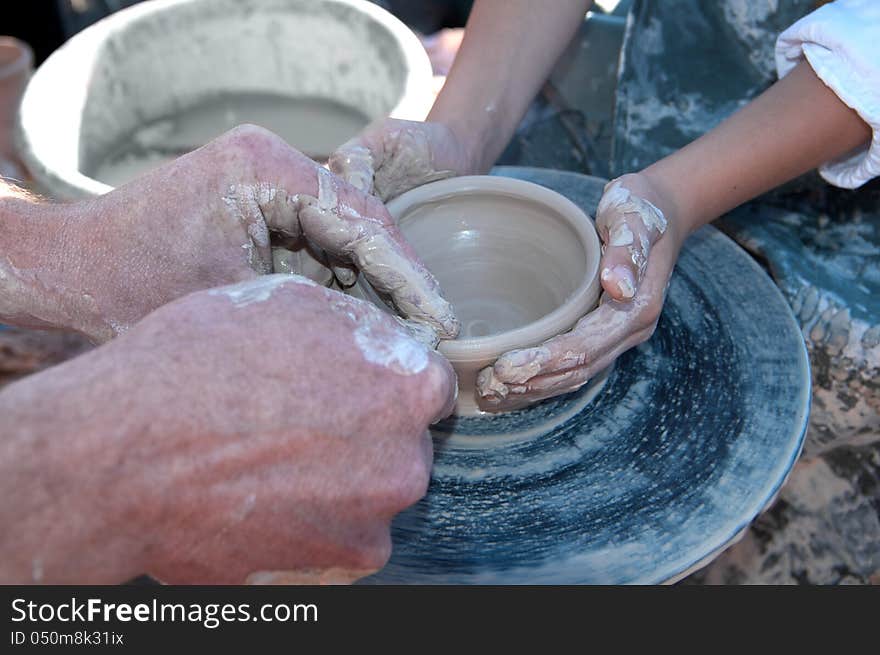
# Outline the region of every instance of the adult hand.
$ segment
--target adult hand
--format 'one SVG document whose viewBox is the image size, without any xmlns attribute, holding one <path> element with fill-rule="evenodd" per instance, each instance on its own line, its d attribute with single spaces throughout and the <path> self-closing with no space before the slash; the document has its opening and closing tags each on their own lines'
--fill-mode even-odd
<svg viewBox="0 0 880 655">
<path fill-rule="evenodd" d="M 364 132 L 339 148 L 329 159 L 330 170 L 356 188 L 366 193 L 373 193 L 385 202 L 417 186 L 448 177 L 484 172 L 470 148 L 450 127 L 438 122 L 420 122 L 386 119 L 367 127 Z"/>
<path fill-rule="evenodd" d="M 487 411 L 509 410 L 577 389 L 631 348 L 647 340 L 654 332 L 662 307 L 668 282 L 685 236 L 672 221 L 668 224 L 660 208 L 668 206 L 661 194 L 644 176 L 637 174 L 622 177 L 608 184 L 597 211 L 596 226 L 604 245 L 600 268 L 600 279 L 604 291 L 599 307 L 582 318 L 572 330 L 532 348 L 510 351 L 479 373 L 477 382 L 478 402 Z"/>
<path fill-rule="evenodd" d="M 454 338 L 459 328 L 450 305 L 442 298 L 436 280 L 419 261 L 380 202 L 332 175 L 270 132 L 254 126 L 240 126 L 199 149 L 95 200 L 63 205 L 22 202 L 9 213 L 35 214 L 30 223 L 35 239 L 18 239 L 0 249 L 11 263 L 12 276 L 19 275 L 18 299 L 0 299 L 0 317 L 22 324 L 75 328 L 99 342 L 116 335 L 157 307 L 192 291 L 253 278 L 276 269 L 290 270 L 291 258 L 271 249 L 270 232 L 294 244 L 306 244 L 336 260 L 353 263 L 378 290 L 388 295 L 405 317 L 429 326 L 442 338 Z"/>
<path fill-rule="evenodd" d="M 425 494 L 433 454 L 427 426 L 452 411 L 456 379 L 447 361 L 408 336 L 392 317 L 369 304 L 325 288 L 299 276 L 273 275 L 189 295 L 156 310 L 120 337 L 80 357 L 10 386 L 0 396 L 4 424 L 0 463 L 0 517 L 8 527 L 0 539 L 0 577 L 4 580 L 78 583 L 119 582 L 143 572 L 169 583 L 347 582 L 380 569 L 390 555 L 390 519 Z"/>
</svg>

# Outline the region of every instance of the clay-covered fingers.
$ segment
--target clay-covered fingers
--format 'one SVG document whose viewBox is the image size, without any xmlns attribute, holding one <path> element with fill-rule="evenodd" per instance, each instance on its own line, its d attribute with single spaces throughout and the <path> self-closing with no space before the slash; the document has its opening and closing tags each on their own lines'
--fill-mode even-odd
<svg viewBox="0 0 880 655">
<path fill-rule="evenodd" d="M 622 342 L 607 345 L 610 349 L 588 364 L 580 367 L 552 372 L 532 378 L 520 384 L 502 383 L 491 369 L 485 369 L 478 378 L 478 387 L 480 391 L 479 404 L 486 411 L 508 411 L 521 408 L 533 403 L 577 390 L 610 365 L 623 353 L 648 339 L 652 332 L 649 328 L 626 336 Z M 488 393 L 483 393 L 483 376 L 488 376 L 485 383 Z"/>
<path fill-rule="evenodd" d="M 342 290 L 352 287 L 357 281 L 357 270 L 352 264 L 343 262 L 331 257 L 325 252 L 304 238 L 298 240 L 273 242 L 272 249 L 272 273 L 298 274 L 308 278 L 323 286 L 332 286 L 335 282 Z"/>
<path fill-rule="evenodd" d="M 505 411 L 519 408 L 534 402 L 576 390 L 609 365 L 624 352 L 644 341 L 651 335 L 656 320 L 651 309 L 631 302 L 621 303 L 609 298 L 600 307 L 581 319 L 572 330 L 533 348 L 510 351 L 498 359 L 495 364 L 482 370 L 477 377 L 478 404 L 486 411 Z"/>
<path fill-rule="evenodd" d="M 290 238 L 304 238 L 329 256 L 331 264 L 345 286 L 354 282 L 353 274 L 344 264 L 354 265 L 379 292 L 387 295 L 405 318 L 430 326 L 440 338 L 455 338 L 460 328 L 451 305 L 443 298 L 437 281 L 425 267 L 397 228 L 381 201 L 326 170 L 291 147 L 274 134 L 260 128 L 245 126 L 232 131 L 225 138 L 227 147 L 243 152 L 244 169 L 240 175 L 242 181 L 230 187 L 226 195 L 226 203 L 260 214 L 268 229 Z"/>
<path fill-rule="evenodd" d="M 680 247 L 676 237 L 659 241 L 654 249 L 641 284 L 632 299 L 617 301 L 606 292 L 599 307 L 585 316 L 568 332 L 555 337 L 536 347 L 511 351 L 501 356 L 493 365 L 482 370 L 477 377 L 477 400 L 482 409 L 489 411 L 504 411 L 518 408 L 534 402 L 576 390 L 608 366 L 623 353 L 650 338 L 659 318 L 668 284 Z"/>
<path fill-rule="evenodd" d="M 247 251 L 248 262 L 252 269 L 261 274 L 270 273 L 273 269 L 273 257 L 266 217 L 267 212 L 280 213 L 280 209 L 275 208 L 276 202 L 282 202 L 281 198 L 276 199 L 274 190 L 267 184 L 262 185 L 231 185 L 221 199 L 229 214 L 245 228 L 249 239 L 243 246 Z"/>
<path fill-rule="evenodd" d="M 338 147 L 335 152 L 331 154 L 327 164 L 333 172 L 358 190 L 367 193 L 373 193 L 373 152 L 365 142 L 363 136 L 357 136 Z"/>
<path fill-rule="evenodd" d="M 334 257 L 352 262 L 377 291 L 388 296 L 401 314 L 407 319 L 430 326 L 442 338 L 455 338 L 460 326 L 450 303 L 443 298 L 437 281 L 421 262 L 412 248 L 405 240 L 381 202 L 354 189 L 324 169 L 317 169 L 317 197 L 304 196 L 300 198 L 299 219 L 303 234 Z"/>
<path fill-rule="evenodd" d="M 662 211 L 650 202 L 631 192 L 621 178 L 608 183 L 600 201 L 597 212 L 596 226 L 603 243 L 603 256 L 600 265 L 600 280 L 605 291 L 615 300 L 626 301 L 633 299 L 646 272 L 651 248 L 664 234 L 667 223 Z"/>
<path fill-rule="evenodd" d="M 465 168 L 463 150 L 452 132 L 445 126 L 435 123 L 387 119 L 367 127 L 362 134 L 340 147 L 329 159 L 329 169 L 357 189 L 374 194 L 386 202 L 415 187 L 464 172 Z"/>
<path fill-rule="evenodd" d="M 331 171 L 356 189 L 368 194 L 373 193 L 374 171 L 374 157 L 373 152 L 376 148 L 376 144 L 369 144 L 366 139 L 371 135 L 367 133 L 355 137 L 338 148 L 329 158 L 328 165 Z M 380 150 L 377 155 L 380 162 L 382 154 Z"/>
<path fill-rule="evenodd" d="M 323 286 L 330 286 L 336 278 L 335 271 L 331 266 L 328 256 L 322 251 L 307 243 L 302 243 L 289 247 L 272 247 L 272 255 L 273 273 L 279 273 L 301 275 Z"/>
</svg>

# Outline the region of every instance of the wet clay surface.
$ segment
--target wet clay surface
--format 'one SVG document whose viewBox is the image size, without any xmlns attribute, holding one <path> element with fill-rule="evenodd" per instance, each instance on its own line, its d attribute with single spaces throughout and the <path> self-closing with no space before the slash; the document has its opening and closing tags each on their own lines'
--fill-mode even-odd
<svg viewBox="0 0 880 655">
<path fill-rule="evenodd" d="M 750 257 L 714 228 L 704 228 L 687 242 L 671 282 L 668 299 L 653 339 L 620 357 L 602 388 L 594 386 L 511 413 L 487 417 L 458 417 L 434 426 L 435 462 L 427 497 L 394 521 L 394 553 L 387 567 L 365 582 L 390 583 L 647 583 L 674 580 L 730 543 L 776 495 L 800 451 L 807 418 L 809 381 L 803 340 L 781 294 Z M 575 174 L 534 169 L 503 168 L 500 172 L 533 180 L 564 193 L 588 212 L 595 211 L 604 181 Z"/>
<path fill-rule="evenodd" d="M 552 190 L 512 178 L 485 176 L 472 176 L 445 180 L 413 189 L 388 204 L 388 208 L 399 224 L 402 232 L 439 283 L 444 295 L 452 304 L 462 327 L 457 340 L 440 342 L 439 351 L 449 359 L 459 376 L 459 401 L 455 412 L 460 415 L 479 415 L 474 394 L 477 372 L 508 350 L 536 345 L 570 328 L 583 315 L 595 306 L 599 292 L 598 272 L 599 244 L 591 219 L 583 211 Z"/>
<path fill-rule="evenodd" d="M 432 102 L 430 62 L 414 33 L 375 4 L 342 0 L 188 0 L 184 2 L 137 3 L 76 34 L 38 68 L 23 99 L 19 130 L 23 159 L 41 192 L 61 200 L 104 194 L 113 186 L 94 178 L 95 174 L 110 180 L 126 179 L 137 171 L 136 161 L 119 171 L 98 170 L 109 162 L 142 157 L 145 153 L 120 151 L 120 145 L 133 135 L 149 144 L 170 145 L 175 152 L 199 145 L 230 123 L 224 111 L 239 112 L 238 99 L 247 99 L 251 116 L 239 116 L 274 130 L 313 156 L 329 154 L 327 143 L 309 143 L 335 123 L 341 128 L 331 147 L 337 147 L 356 132 L 354 116 L 375 120 L 391 115 L 397 118 L 423 120 Z M 279 98 L 279 109 L 297 113 L 308 128 L 291 135 L 287 117 L 279 124 L 269 99 Z M 169 130 L 167 118 L 184 115 L 181 138 L 168 144 L 150 129 Z M 159 164 L 158 157 L 174 154 L 154 147 L 144 166 Z M 203 128 L 197 121 L 213 128 L 193 143 L 189 131 Z M 300 105 L 290 108 L 291 99 L 299 99 Z M 309 104 L 320 98 L 321 107 Z M 308 120 L 317 112 L 321 120 Z"/>
<path fill-rule="evenodd" d="M 559 221 L 544 221 L 541 206 L 531 204 L 501 203 L 491 198 L 474 198 L 468 201 L 453 199 L 421 205 L 403 217 L 402 225 L 404 232 L 453 303 L 462 326 L 461 339 L 489 337 L 528 325 L 557 309 L 573 294 L 585 274 L 587 258 L 575 232 Z"/>
<path fill-rule="evenodd" d="M 176 113 L 145 125 L 124 138 L 119 146 L 113 149 L 91 170 L 83 171 L 96 179 L 112 186 L 119 186 L 142 174 L 200 146 L 238 125 L 248 123 L 259 125 L 277 134 L 290 144 L 317 161 L 325 161 L 335 147 L 353 137 L 368 124 L 370 118 L 357 109 L 329 99 L 315 98 L 299 98 L 267 93 L 236 93 L 210 97 Z"/>
</svg>

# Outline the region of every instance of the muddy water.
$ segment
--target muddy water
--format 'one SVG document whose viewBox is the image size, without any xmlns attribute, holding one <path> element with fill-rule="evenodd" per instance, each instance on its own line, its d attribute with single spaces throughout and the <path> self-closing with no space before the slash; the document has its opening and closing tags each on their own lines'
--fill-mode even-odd
<svg viewBox="0 0 880 655">
<path fill-rule="evenodd" d="M 368 117 L 356 109 L 331 100 L 314 98 L 292 98 L 277 94 L 230 94 L 206 99 L 177 114 L 163 118 L 139 128 L 123 143 L 109 152 L 93 169 L 85 172 L 100 181 L 113 186 L 124 184 L 137 176 L 198 147 L 235 126 L 244 123 L 253 123 L 273 131 L 295 147 L 316 160 L 323 161 L 338 146 L 358 133 L 369 121 Z"/>
</svg>

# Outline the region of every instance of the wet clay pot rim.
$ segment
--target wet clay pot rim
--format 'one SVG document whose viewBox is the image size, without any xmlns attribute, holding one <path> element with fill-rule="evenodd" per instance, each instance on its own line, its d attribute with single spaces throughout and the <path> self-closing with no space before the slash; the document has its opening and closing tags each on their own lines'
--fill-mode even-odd
<svg viewBox="0 0 880 655">
<path fill-rule="evenodd" d="M 411 190 L 386 204 L 389 212 L 401 225 L 405 226 L 407 214 L 421 204 L 438 202 L 455 197 L 458 201 L 464 196 L 497 196 L 523 200 L 545 207 L 565 220 L 579 238 L 586 257 L 585 273 L 580 283 L 559 307 L 531 323 L 497 334 L 440 342 L 439 351 L 452 361 L 465 361 L 496 357 L 508 350 L 536 345 L 569 329 L 580 318 L 594 307 L 599 293 L 598 271 L 601 253 L 600 242 L 591 218 L 567 198 L 545 187 L 518 179 L 495 176 L 462 176 L 430 183 Z"/>
</svg>

